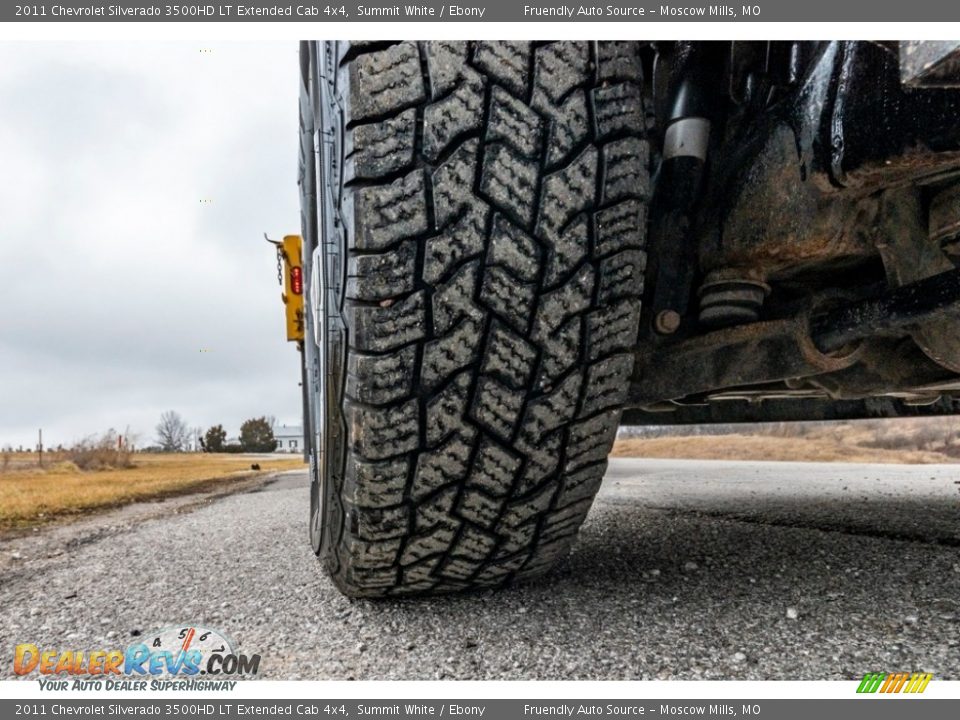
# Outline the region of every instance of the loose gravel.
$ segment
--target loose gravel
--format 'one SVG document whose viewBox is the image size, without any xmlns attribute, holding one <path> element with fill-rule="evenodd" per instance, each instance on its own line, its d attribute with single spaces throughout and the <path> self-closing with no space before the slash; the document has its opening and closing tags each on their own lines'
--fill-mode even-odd
<svg viewBox="0 0 960 720">
<path fill-rule="evenodd" d="M 854 679 L 869 671 L 924 670 L 940 678 L 960 678 L 960 470 L 955 466 L 828 465 L 619 459 L 612 461 L 604 486 L 569 560 L 541 581 L 502 590 L 424 600 L 352 601 L 339 594 L 320 570 L 307 542 L 308 481 L 304 473 L 286 474 L 254 490 L 225 497 L 166 501 L 0 542 L 0 648 L 26 642 L 59 649 L 122 647 L 149 630 L 189 622 L 218 628 L 233 636 L 244 653 L 261 653 L 261 677 L 283 679 Z M 13 663 L 4 662 L 0 675 L 10 677 Z"/>
</svg>

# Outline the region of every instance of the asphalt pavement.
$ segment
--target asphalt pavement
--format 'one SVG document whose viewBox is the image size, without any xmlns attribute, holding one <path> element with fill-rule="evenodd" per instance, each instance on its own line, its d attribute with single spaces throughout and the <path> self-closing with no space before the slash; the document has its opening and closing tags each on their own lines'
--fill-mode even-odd
<svg viewBox="0 0 960 720">
<path fill-rule="evenodd" d="M 352 601 L 340 595 L 321 571 L 307 543 L 307 473 L 288 473 L 234 495 L 194 497 L 140 504 L 105 515 L 0 541 L 0 649 L 27 642 L 58 649 L 123 647 L 153 629 L 189 622 L 220 629 L 235 638 L 243 652 L 261 654 L 261 678 L 295 679 L 853 679 L 869 671 L 927 671 L 939 678 L 960 679 L 960 467 L 643 460 L 615 459 L 570 559 L 543 580 L 502 590 L 424 600 Z M 12 676 L 12 662 L 2 661 L 0 677 Z"/>
</svg>

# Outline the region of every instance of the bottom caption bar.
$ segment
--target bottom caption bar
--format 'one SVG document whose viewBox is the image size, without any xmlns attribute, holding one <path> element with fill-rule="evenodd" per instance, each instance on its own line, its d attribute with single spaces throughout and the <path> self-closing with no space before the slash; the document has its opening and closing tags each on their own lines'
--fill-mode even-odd
<svg viewBox="0 0 960 720">
<path fill-rule="evenodd" d="M 887 702 L 875 695 L 870 699 L 793 700 L 782 699 L 754 701 L 746 700 L 568 700 L 558 701 L 505 699 L 452 701 L 446 700 L 392 700 L 359 702 L 355 700 L 242 700 L 207 699 L 191 701 L 144 700 L 82 700 L 0 701 L 0 718 L 37 716 L 114 718 L 150 715 L 162 717 L 240 718 L 253 717 L 288 718 L 388 718 L 392 720 L 406 720 L 416 718 L 490 718 L 497 720 L 584 718 L 664 717 L 689 716 L 708 718 L 754 718 L 807 720 L 818 715 L 855 720 L 860 717 L 871 720 L 901 719 L 907 711 L 911 720 L 960 717 L 960 699 L 913 699 L 908 711 L 900 701 Z"/>
</svg>

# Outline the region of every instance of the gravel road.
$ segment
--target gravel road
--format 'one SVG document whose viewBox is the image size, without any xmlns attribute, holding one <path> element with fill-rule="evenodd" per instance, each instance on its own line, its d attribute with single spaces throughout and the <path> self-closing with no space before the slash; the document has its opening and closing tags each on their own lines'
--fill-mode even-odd
<svg viewBox="0 0 960 720">
<path fill-rule="evenodd" d="M 940 678 L 960 679 L 960 467 L 723 462 L 618 459 L 611 462 L 605 483 L 571 557 L 559 570 L 539 582 L 499 591 L 438 599 L 383 602 L 351 601 L 339 595 L 320 571 L 307 543 L 307 474 L 287 473 L 238 494 L 143 504 L 73 524 L 0 541 L 0 649 L 26 641 L 60 649 L 124 647 L 138 633 L 191 621 L 231 633 L 246 653 L 261 653 L 261 676 L 276 679 L 853 679 L 868 671 L 925 670 Z M 9 676 L 13 664 L 2 661 L 0 675 Z"/>
</svg>

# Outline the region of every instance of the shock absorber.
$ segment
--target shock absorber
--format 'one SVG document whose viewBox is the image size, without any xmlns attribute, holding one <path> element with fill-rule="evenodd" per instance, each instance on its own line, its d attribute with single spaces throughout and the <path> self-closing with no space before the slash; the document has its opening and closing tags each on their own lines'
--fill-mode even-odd
<svg viewBox="0 0 960 720">
<path fill-rule="evenodd" d="M 661 161 L 656 180 L 657 194 L 651 237 L 654 245 L 651 265 L 655 268 L 651 314 L 653 330 L 660 336 L 676 334 L 688 314 L 697 264 L 696 248 L 691 238 L 691 219 L 701 193 L 719 82 L 718 69 L 723 66 L 719 54 L 721 43 L 676 43 L 667 57 L 657 62 L 670 75 L 661 86 L 665 96 L 660 115 L 664 129 Z"/>
</svg>

